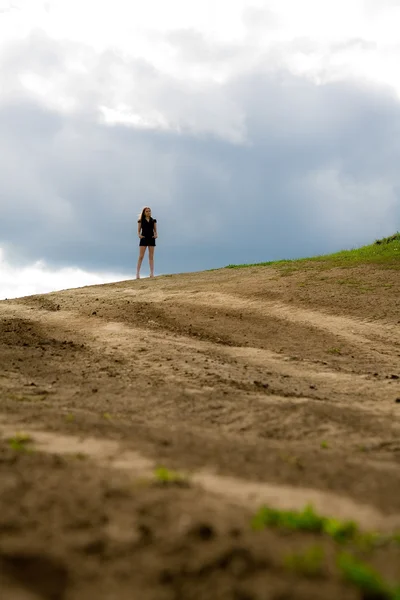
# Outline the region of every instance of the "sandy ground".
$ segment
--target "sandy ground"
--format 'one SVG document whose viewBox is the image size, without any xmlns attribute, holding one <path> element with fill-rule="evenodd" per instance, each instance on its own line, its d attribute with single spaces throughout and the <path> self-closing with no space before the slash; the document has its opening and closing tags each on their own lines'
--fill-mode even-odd
<svg viewBox="0 0 400 600">
<path fill-rule="evenodd" d="M 2 600 L 148 600 L 225 599 L 229 600 L 360 599 L 360 592 L 342 580 L 335 567 L 331 540 L 300 532 L 289 533 L 271 529 L 255 533 L 250 526 L 252 516 L 262 504 L 284 509 L 302 509 L 309 502 L 324 515 L 356 520 L 363 529 L 393 532 L 400 528 L 400 271 L 378 268 L 329 269 L 311 263 L 301 270 L 268 268 L 231 269 L 123 282 L 0 302 L 0 595 Z M 322 572 L 314 577 L 287 567 L 287 554 L 305 551 L 317 543 L 323 547 L 327 556 Z M 392 544 L 366 557 L 387 579 L 400 582 L 400 546 Z M 186 485 L 162 486 L 153 475 L 156 467 L 162 465 L 186 475 Z M 22 432 L 31 439 L 21 447 L 9 442 Z"/>
</svg>

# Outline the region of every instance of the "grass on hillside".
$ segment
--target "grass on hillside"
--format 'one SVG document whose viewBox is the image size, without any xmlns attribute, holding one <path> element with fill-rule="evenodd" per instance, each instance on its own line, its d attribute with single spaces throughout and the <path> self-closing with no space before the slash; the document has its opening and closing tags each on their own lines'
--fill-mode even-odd
<svg viewBox="0 0 400 600">
<path fill-rule="evenodd" d="M 332 254 L 297 259 L 273 261 L 250 264 L 229 265 L 225 268 L 239 268 L 259 266 L 267 266 L 299 268 L 303 268 L 306 263 L 320 263 L 321 265 L 335 267 L 350 267 L 362 264 L 370 264 L 381 265 L 388 268 L 400 269 L 400 232 L 389 237 L 377 240 L 372 244 L 357 249 L 345 250 Z"/>
<path fill-rule="evenodd" d="M 388 535 L 382 535 L 372 532 L 362 532 L 354 521 L 342 521 L 321 516 L 309 504 L 302 511 L 288 510 L 279 510 L 264 506 L 255 514 L 252 520 L 252 528 L 256 531 L 269 527 L 277 528 L 283 531 L 302 531 L 307 533 L 331 538 L 335 544 L 334 552 L 336 567 L 342 579 L 358 589 L 363 599 L 380 600 L 400 600 L 400 582 L 387 581 L 364 559 L 373 557 L 373 551 L 383 546 L 389 547 L 398 543 L 398 534 Z M 285 557 L 284 563 L 286 568 L 308 577 L 324 576 L 324 571 L 328 568 L 327 561 L 322 545 L 315 545 L 300 553 L 291 554 Z"/>
</svg>

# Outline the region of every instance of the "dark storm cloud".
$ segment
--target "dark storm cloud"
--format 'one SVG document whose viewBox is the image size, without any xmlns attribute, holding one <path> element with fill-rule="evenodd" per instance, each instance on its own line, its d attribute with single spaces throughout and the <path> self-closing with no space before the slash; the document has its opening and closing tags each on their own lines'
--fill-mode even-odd
<svg viewBox="0 0 400 600">
<path fill-rule="evenodd" d="M 26 264 L 42 258 L 51 266 L 73 265 L 84 269 L 132 272 L 137 255 L 136 216 L 143 205 L 150 205 L 159 222 L 160 235 L 157 252 L 157 272 L 174 272 L 211 268 L 237 262 L 252 262 L 314 254 L 363 243 L 400 228 L 398 163 L 400 159 L 400 105 L 389 89 L 353 82 L 317 85 L 283 71 L 266 71 L 261 66 L 229 83 L 203 90 L 202 101 L 143 62 L 129 62 L 135 82 L 151 82 L 157 109 L 173 107 L 171 120 L 177 124 L 181 109 L 187 124 L 179 131 L 157 131 L 99 123 L 98 103 L 106 100 L 112 91 L 102 84 L 107 76 L 113 84 L 114 67 L 123 65 L 122 58 L 110 53 L 94 65 L 95 81 L 84 83 L 82 108 L 66 114 L 48 108 L 28 95 L 9 96 L 0 106 L 0 247 L 4 247 L 13 263 Z M 216 117 L 224 123 L 224 107 L 232 106 L 243 119 L 244 141 L 234 143 L 222 134 L 232 121 L 228 118 L 220 135 L 196 132 L 190 120 L 201 123 Z M 50 68 L 62 69 L 63 59 L 58 47 L 45 63 Z M 50 42 L 41 40 L 41 52 L 52 52 Z M 145 101 L 151 101 L 151 92 L 147 88 Z M 187 108 L 193 98 L 192 112 Z"/>
</svg>

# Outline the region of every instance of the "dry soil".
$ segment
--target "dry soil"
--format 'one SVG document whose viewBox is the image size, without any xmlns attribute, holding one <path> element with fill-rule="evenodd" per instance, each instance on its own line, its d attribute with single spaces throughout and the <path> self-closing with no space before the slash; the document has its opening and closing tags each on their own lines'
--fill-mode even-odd
<svg viewBox="0 0 400 600">
<path fill-rule="evenodd" d="M 335 565 L 336 547 L 330 539 L 296 531 L 252 531 L 251 518 L 262 504 L 281 509 L 301 509 L 310 502 L 323 515 L 356 520 L 362 529 L 392 532 L 400 529 L 400 271 L 370 266 L 342 269 L 309 263 L 300 270 L 265 267 L 220 270 L 128 281 L 0 302 L 0 589 L 1 600 L 214 600 L 362 599 L 359 589 L 343 581 Z M 390 544 L 364 557 L 390 581 L 400 580 L 400 545 Z M 323 566 L 314 576 L 287 560 L 290 554 L 303 553 L 316 544 L 326 552 Z M 185 476 L 183 484 L 162 485 L 154 471 L 160 464 Z"/>
</svg>

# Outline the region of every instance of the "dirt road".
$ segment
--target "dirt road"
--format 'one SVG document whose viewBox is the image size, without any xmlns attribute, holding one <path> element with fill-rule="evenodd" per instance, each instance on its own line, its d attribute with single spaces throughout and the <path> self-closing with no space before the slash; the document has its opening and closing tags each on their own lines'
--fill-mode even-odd
<svg viewBox="0 0 400 600">
<path fill-rule="evenodd" d="M 400 271 L 379 268 L 327 269 L 311 263 L 300 270 L 271 268 L 230 269 L 118 283 L 0 302 L 0 587 L 2 600 L 84 600 L 288 599 L 354 599 L 363 597 L 358 589 L 344 581 L 334 567 L 332 541 L 305 532 L 252 531 L 250 519 L 262 504 L 281 509 L 302 509 L 309 502 L 323 515 L 356 520 L 361 528 L 389 532 L 400 529 Z M 326 564 L 316 577 L 286 566 L 288 553 L 304 551 L 317 542 L 326 550 Z M 368 558 L 387 580 L 400 580 L 400 543 L 380 548 Z M 186 476 L 182 485 L 161 485 L 154 472 L 160 464 Z"/>
</svg>

